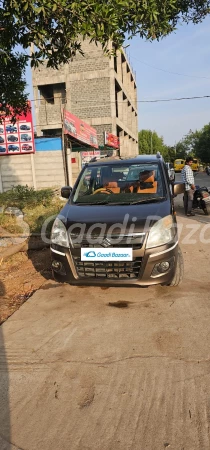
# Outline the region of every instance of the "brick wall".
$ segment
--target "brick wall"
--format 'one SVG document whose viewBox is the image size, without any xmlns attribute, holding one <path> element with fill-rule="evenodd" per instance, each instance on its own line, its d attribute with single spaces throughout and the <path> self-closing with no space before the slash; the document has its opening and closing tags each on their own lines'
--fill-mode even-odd
<svg viewBox="0 0 210 450">
<path fill-rule="evenodd" d="M 77 73 L 83 73 L 87 72 L 92 71 L 104 70 L 109 68 L 109 58 L 107 57 L 91 53 L 93 54 L 87 54 L 86 53 L 84 57 L 77 57 L 74 61 L 69 64 L 69 72 L 70 74 Z"/>
<path fill-rule="evenodd" d="M 12 155 L 10 156 L 0 156 L 0 191 L 5 191 L 10 189 L 14 186 L 20 185 L 20 184 L 24 185 L 28 185 L 29 187 L 33 187 L 33 177 L 31 163 L 31 155 Z"/>
<path fill-rule="evenodd" d="M 40 105 L 39 112 L 39 122 L 42 126 L 49 125 L 54 125 L 56 129 L 57 128 L 61 128 L 61 105 L 58 105 L 50 104 L 47 103 L 43 105 Z"/>
<path fill-rule="evenodd" d="M 111 116 L 110 93 L 110 78 L 95 78 L 87 80 L 77 80 L 70 82 L 69 86 L 69 90 L 71 98 L 71 112 L 77 116 L 83 119 L 90 118 L 103 117 L 107 117 Z"/>
<path fill-rule="evenodd" d="M 112 124 L 110 123 L 111 124 L 99 125 L 94 125 L 95 130 L 96 128 L 98 140 L 99 145 L 104 145 L 104 131 L 106 131 L 110 133 L 112 133 Z"/>
<path fill-rule="evenodd" d="M 43 188 L 61 186 L 65 185 L 64 173 L 62 153 L 61 151 L 47 151 L 45 152 L 37 152 L 34 156 L 34 165 L 36 182 L 36 186 L 38 189 Z"/>
<path fill-rule="evenodd" d="M 30 187 L 34 187 L 38 189 L 50 187 L 60 187 L 65 185 L 62 153 L 59 149 L 58 151 L 37 152 L 33 155 L 22 155 L 0 156 L 0 192 L 6 191 L 12 188 L 12 186 L 23 185 L 23 186 L 27 185 Z"/>
</svg>

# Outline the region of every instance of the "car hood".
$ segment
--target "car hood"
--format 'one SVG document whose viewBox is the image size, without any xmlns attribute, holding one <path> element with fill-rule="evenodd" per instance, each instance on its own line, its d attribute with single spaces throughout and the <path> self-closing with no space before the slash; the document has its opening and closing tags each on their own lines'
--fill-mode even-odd
<svg viewBox="0 0 210 450">
<path fill-rule="evenodd" d="M 63 221 L 68 229 L 73 225 L 78 225 L 85 224 L 86 228 L 84 232 L 87 232 L 90 227 L 97 224 L 106 224 L 107 230 L 111 225 L 124 224 L 123 229 L 128 230 L 130 226 L 135 224 L 135 229 L 132 228 L 132 232 L 139 232 L 146 231 L 158 220 L 170 214 L 171 214 L 171 203 L 169 199 L 156 203 L 118 206 L 100 205 L 82 206 L 66 204 L 66 205 L 59 214 L 59 218 Z M 113 228 L 113 233 L 116 232 Z"/>
</svg>

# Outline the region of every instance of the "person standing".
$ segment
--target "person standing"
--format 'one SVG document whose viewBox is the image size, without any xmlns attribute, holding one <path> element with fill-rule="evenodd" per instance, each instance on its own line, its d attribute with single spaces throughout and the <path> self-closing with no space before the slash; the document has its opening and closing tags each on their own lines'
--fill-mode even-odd
<svg viewBox="0 0 210 450">
<path fill-rule="evenodd" d="M 196 214 L 192 211 L 193 197 L 195 189 L 195 186 L 194 175 L 191 167 L 193 162 L 193 158 L 189 156 L 186 159 L 185 165 L 181 172 L 182 178 L 183 183 L 185 184 L 184 203 L 185 214 L 188 216 L 193 216 Z"/>
</svg>

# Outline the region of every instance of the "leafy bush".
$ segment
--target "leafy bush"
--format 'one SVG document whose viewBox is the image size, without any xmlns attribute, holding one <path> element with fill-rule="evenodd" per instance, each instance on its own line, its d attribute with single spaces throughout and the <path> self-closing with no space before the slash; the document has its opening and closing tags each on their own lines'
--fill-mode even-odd
<svg viewBox="0 0 210 450">
<path fill-rule="evenodd" d="M 37 191 L 27 186 L 24 186 L 19 185 L 14 187 L 9 191 L 0 194 L 0 206 L 9 207 L 16 207 L 22 210 L 22 209 L 27 208 L 31 209 L 39 205 L 48 206 L 51 204 L 53 197 L 53 191 L 50 189 L 44 189 Z"/>
</svg>

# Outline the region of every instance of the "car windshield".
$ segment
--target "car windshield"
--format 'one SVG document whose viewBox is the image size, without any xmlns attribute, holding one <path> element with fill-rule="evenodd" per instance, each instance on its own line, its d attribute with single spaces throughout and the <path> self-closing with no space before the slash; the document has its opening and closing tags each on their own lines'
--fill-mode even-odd
<svg viewBox="0 0 210 450">
<path fill-rule="evenodd" d="M 160 167 L 158 164 L 144 163 L 127 164 L 118 162 L 119 164 L 100 164 L 86 167 L 80 179 L 73 197 L 73 203 L 84 205 L 108 204 L 117 205 L 141 203 L 146 203 L 162 201 L 165 197 L 166 193 Z"/>
</svg>

